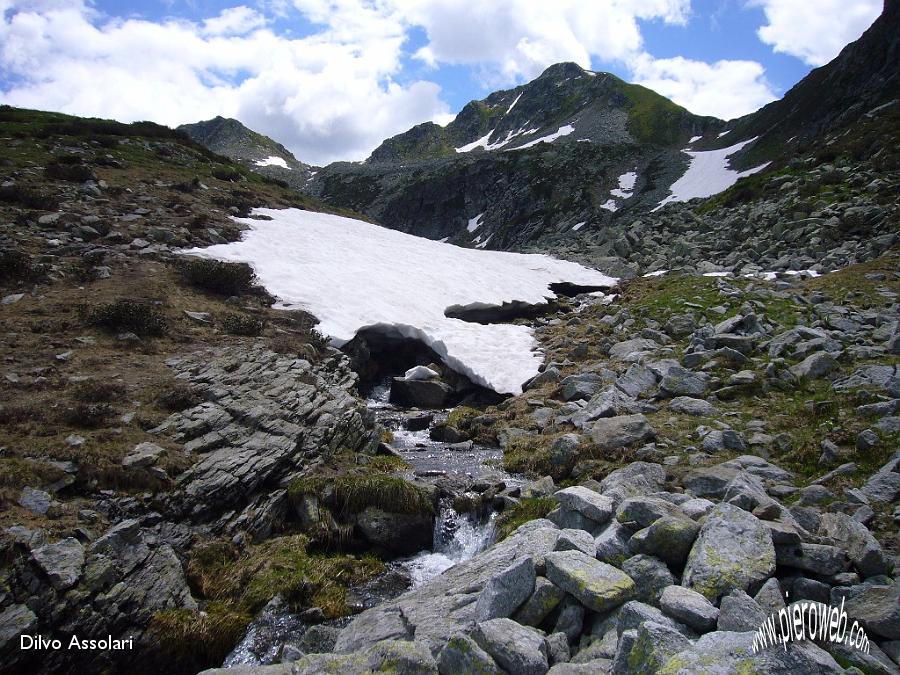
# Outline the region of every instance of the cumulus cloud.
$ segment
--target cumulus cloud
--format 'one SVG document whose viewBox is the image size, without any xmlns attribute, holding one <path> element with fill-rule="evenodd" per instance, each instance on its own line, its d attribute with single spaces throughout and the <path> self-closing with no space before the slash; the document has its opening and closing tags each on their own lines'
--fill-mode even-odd
<svg viewBox="0 0 900 675">
<path fill-rule="evenodd" d="M 128 121 L 150 119 L 172 126 L 220 115 L 235 117 L 284 143 L 303 161 L 323 163 L 338 159 L 362 159 L 382 140 L 423 120 L 449 112 L 435 83 L 417 81 L 401 84 L 396 81 L 404 36 L 402 28 L 385 20 L 355 32 L 346 25 L 299 39 L 289 39 L 264 28 L 260 13 L 244 8 L 230 9 L 200 24 L 174 20 L 156 22 L 99 17 L 81 3 L 31 0 L 7 6 L 0 22 L 0 60 L 8 86 L 1 96 L 4 103 Z"/>
<path fill-rule="evenodd" d="M 858 38 L 882 12 L 883 0 L 758 0 L 751 0 L 750 5 L 762 7 L 768 23 L 759 28 L 757 34 L 763 42 L 772 46 L 774 51 L 795 56 L 811 66 L 820 66 L 832 60 L 846 44 Z"/>
<path fill-rule="evenodd" d="M 741 60 L 723 60 L 711 64 L 679 57 L 664 59 L 654 59 L 645 54 L 631 61 L 636 82 L 654 90 L 695 113 L 731 119 L 754 111 L 777 98 L 766 80 L 763 67 L 758 62 Z"/>
</svg>

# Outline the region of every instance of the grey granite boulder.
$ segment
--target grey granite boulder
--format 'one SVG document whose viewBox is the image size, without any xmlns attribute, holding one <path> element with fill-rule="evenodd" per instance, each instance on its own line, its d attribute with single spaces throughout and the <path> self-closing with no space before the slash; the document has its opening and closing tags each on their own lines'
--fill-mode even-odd
<svg viewBox="0 0 900 675">
<path fill-rule="evenodd" d="M 544 675 L 549 668 L 547 644 L 545 638 L 535 629 L 523 626 L 510 619 L 498 618 L 476 624 L 472 634 L 474 641 L 495 660 L 497 664 L 508 672 L 524 675 Z"/>
<path fill-rule="evenodd" d="M 865 525 L 842 513 L 824 513 L 820 519 L 819 534 L 830 538 L 846 551 L 852 563 L 864 578 L 881 574 L 886 574 L 888 570 L 883 551 L 881 546 Z"/>
<path fill-rule="evenodd" d="M 452 637 L 439 653 L 437 663 L 440 675 L 455 675 L 459 673 L 471 673 L 481 675 L 501 675 L 502 672 L 489 654 L 482 649 L 473 639 L 464 634 L 459 634 Z"/>
<path fill-rule="evenodd" d="M 634 597 L 636 590 L 633 580 L 619 569 L 590 557 L 579 551 L 562 551 L 547 554 L 545 558 L 547 569 L 547 576 L 550 581 L 573 596 L 588 608 L 597 612 L 609 611 Z"/>
<path fill-rule="evenodd" d="M 683 566 L 700 529 L 700 525 L 691 519 L 674 516 L 663 516 L 647 527 L 635 533 L 629 541 L 629 549 L 634 553 L 642 553 L 654 556 L 662 560 L 671 566 L 678 568 Z"/>
<path fill-rule="evenodd" d="M 479 595 L 475 610 L 476 620 L 482 621 L 495 618 L 508 617 L 533 593 L 536 578 L 534 564 L 531 557 L 525 557 L 517 560 L 510 566 L 492 577 L 487 583 Z"/>
<path fill-rule="evenodd" d="M 775 552 L 769 529 L 753 515 L 729 504 L 717 504 L 705 518 L 697 538 L 691 550 L 685 567 L 682 584 L 699 592 L 713 602 L 736 589 L 755 592 L 775 571 L 776 561 Z"/>
<path fill-rule="evenodd" d="M 655 432 L 644 415 L 638 414 L 599 419 L 586 427 L 592 441 L 602 450 L 614 450 L 627 447 L 655 438 Z"/>
<path fill-rule="evenodd" d="M 719 609 L 712 605 L 707 598 L 693 590 L 681 586 L 671 585 L 664 589 L 660 598 L 660 607 L 663 613 L 701 633 L 715 630 L 719 615 Z"/>
<path fill-rule="evenodd" d="M 722 598 L 719 609 L 719 614 L 717 625 L 718 631 L 735 631 L 740 632 L 757 630 L 768 616 L 766 612 L 755 600 L 742 590 L 738 589 L 733 591 L 728 595 Z"/>
</svg>

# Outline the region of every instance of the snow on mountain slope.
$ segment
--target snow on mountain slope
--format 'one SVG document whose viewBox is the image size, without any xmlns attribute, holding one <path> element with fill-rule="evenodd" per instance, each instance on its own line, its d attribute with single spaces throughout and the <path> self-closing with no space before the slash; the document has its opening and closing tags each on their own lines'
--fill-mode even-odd
<svg viewBox="0 0 900 675">
<path fill-rule="evenodd" d="M 267 158 L 255 161 L 255 166 L 277 166 L 286 169 L 290 169 L 285 159 L 281 157 L 275 156 L 268 156 Z"/>
<path fill-rule="evenodd" d="M 756 139 L 752 138 L 725 148 L 707 151 L 683 151 L 692 158 L 690 164 L 684 175 L 669 187 L 671 194 L 661 201 L 653 210 L 658 210 L 668 203 L 688 201 L 695 198 L 705 198 L 719 193 L 733 185 L 741 178 L 755 173 L 765 168 L 768 163 L 740 172 L 729 169 L 728 158 Z"/>
<path fill-rule="evenodd" d="M 254 213 L 269 216 L 273 220 L 235 219 L 250 227 L 239 242 L 186 251 L 190 255 L 250 263 L 267 289 L 280 298 L 280 307 L 303 306 L 321 320 L 320 331 L 330 336 L 337 347 L 347 342 L 363 327 L 376 327 L 388 333 L 419 339 L 444 358 L 445 362 L 477 383 L 502 393 L 519 393 L 523 383 L 537 373 L 542 360 L 530 327 L 505 324 L 483 325 L 446 317 L 443 312 L 450 306 L 492 306 L 508 302 L 543 303 L 554 296 L 547 286 L 555 282 L 567 282 L 583 286 L 612 287 L 616 280 L 597 271 L 548 256 L 468 249 L 420 238 L 350 218 L 293 209 L 256 209 Z"/>
<path fill-rule="evenodd" d="M 551 143 L 559 138 L 570 134 L 574 131 L 574 127 L 571 125 L 563 125 L 556 132 L 531 141 L 523 145 L 510 149 L 513 150 L 520 150 L 529 148 L 543 142 Z"/>
</svg>

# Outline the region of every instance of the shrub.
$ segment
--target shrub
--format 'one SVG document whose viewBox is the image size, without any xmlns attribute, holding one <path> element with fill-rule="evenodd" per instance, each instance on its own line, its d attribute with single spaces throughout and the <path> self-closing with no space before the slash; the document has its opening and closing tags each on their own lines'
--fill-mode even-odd
<svg viewBox="0 0 900 675">
<path fill-rule="evenodd" d="M 34 265 L 30 256 L 22 251 L 15 249 L 0 249 L 0 281 L 34 281 L 41 277 L 43 269 L 39 266 Z"/>
<path fill-rule="evenodd" d="M 99 428 L 105 426 L 110 418 L 113 414 L 113 410 L 109 404 L 104 402 L 89 403 L 81 402 L 68 409 L 63 414 L 63 421 L 72 426 L 87 428 Z"/>
<path fill-rule="evenodd" d="M 264 321 L 253 316 L 237 314 L 227 314 L 221 320 L 222 327 L 229 334 L 241 336 L 256 336 L 260 335 L 264 327 Z"/>
<path fill-rule="evenodd" d="M 199 393 L 185 383 L 180 381 L 176 381 L 163 387 L 154 398 L 154 402 L 163 409 L 172 412 L 180 412 L 200 404 L 203 400 Z"/>
<path fill-rule="evenodd" d="M 89 166 L 82 164 L 80 158 L 68 156 L 56 158 L 47 165 L 44 170 L 45 177 L 49 179 L 60 180 L 75 182 L 82 182 L 96 179 L 94 172 Z"/>
<path fill-rule="evenodd" d="M 37 190 L 17 185 L 0 187 L 0 202 L 4 202 L 19 205 L 30 209 L 50 211 L 54 211 L 59 207 L 59 203 L 57 199 Z"/>
<path fill-rule="evenodd" d="M 193 673 L 220 665 L 242 636 L 252 617 L 224 603 L 210 603 L 204 612 L 185 609 L 169 609 L 158 611 L 153 615 L 149 628 L 150 633 L 156 638 L 164 655 L 176 664 L 177 672 Z"/>
<path fill-rule="evenodd" d="M 214 293 L 227 296 L 239 295 L 251 289 L 255 280 L 255 275 L 252 268 L 247 263 L 236 263 L 200 258 L 185 258 L 179 264 L 180 273 L 184 279 L 193 285 Z"/>
<path fill-rule="evenodd" d="M 85 310 L 86 319 L 89 324 L 111 330 L 123 330 L 133 332 L 140 335 L 160 336 L 166 333 L 168 326 L 166 319 L 160 311 L 148 303 L 121 299 L 114 302 Z"/>
<path fill-rule="evenodd" d="M 76 384 L 72 391 L 72 398 L 85 403 L 108 402 L 120 397 L 125 391 L 125 387 L 123 383 L 117 381 L 99 380 L 90 379 Z"/>
<path fill-rule="evenodd" d="M 241 181 L 242 175 L 235 167 L 229 166 L 215 166 L 211 172 L 212 176 L 220 180 L 232 182 Z"/>
</svg>

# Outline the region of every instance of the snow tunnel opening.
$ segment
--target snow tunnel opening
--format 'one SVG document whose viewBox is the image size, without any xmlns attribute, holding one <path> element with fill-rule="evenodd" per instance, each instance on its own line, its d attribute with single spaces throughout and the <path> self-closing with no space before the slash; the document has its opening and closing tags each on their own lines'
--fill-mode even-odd
<svg viewBox="0 0 900 675">
<path fill-rule="evenodd" d="M 368 397 L 374 387 L 386 381 L 390 381 L 390 402 L 406 407 L 431 408 L 445 408 L 462 404 L 497 403 L 506 397 L 473 382 L 465 375 L 451 368 L 439 354 L 422 340 L 404 335 L 396 328 L 389 326 L 375 326 L 362 329 L 341 348 L 349 356 L 351 368 L 359 375 L 358 389 L 361 396 Z M 438 374 L 438 378 L 404 380 L 404 373 L 417 366 L 429 367 Z"/>
</svg>

